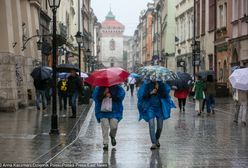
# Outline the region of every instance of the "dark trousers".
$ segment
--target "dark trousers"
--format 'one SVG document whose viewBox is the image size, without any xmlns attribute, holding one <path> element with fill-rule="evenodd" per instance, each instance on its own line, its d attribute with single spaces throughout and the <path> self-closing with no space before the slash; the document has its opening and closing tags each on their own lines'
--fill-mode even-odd
<svg viewBox="0 0 248 168">
<path fill-rule="evenodd" d="M 186 98 L 178 98 L 178 102 L 180 110 L 182 109 L 182 106 L 184 108 L 186 104 Z"/>
<path fill-rule="evenodd" d="M 135 85 L 134 84 L 130 84 L 131 95 L 133 96 L 134 88 Z"/>
<path fill-rule="evenodd" d="M 73 92 L 75 93 L 71 93 L 69 97 L 69 103 L 71 107 L 72 111 L 72 115 L 75 115 L 76 117 L 76 108 L 77 104 L 76 106 L 76 101 L 78 97 L 78 92 Z"/>
<path fill-rule="evenodd" d="M 61 112 L 62 108 L 62 103 L 64 106 L 64 110 L 68 109 L 67 108 L 67 94 L 65 93 L 59 93 L 59 107 Z"/>
<path fill-rule="evenodd" d="M 235 116 L 234 121 L 237 121 L 238 122 L 239 113 L 240 109 L 240 104 L 236 99 L 235 102 Z"/>
<path fill-rule="evenodd" d="M 202 108 L 202 112 L 204 112 L 206 101 L 206 99 L 203 99 Z"/>
</svg>

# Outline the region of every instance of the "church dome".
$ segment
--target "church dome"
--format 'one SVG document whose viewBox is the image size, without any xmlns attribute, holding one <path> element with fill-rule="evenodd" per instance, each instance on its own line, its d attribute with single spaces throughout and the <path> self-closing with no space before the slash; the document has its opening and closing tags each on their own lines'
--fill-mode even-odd
<svg viewBox="0 0 248 168">
<path fill-rule="evenodd" d="M 113 14 L 111 10 L 110 10 L 105 18 L 105 21 L 102 22 L 102 27 L 105 28 L 117 28 L 124 29 L 125 27 L 125 26 L 116 20 L 115 21 L 115 16 Z"/>
</svg>

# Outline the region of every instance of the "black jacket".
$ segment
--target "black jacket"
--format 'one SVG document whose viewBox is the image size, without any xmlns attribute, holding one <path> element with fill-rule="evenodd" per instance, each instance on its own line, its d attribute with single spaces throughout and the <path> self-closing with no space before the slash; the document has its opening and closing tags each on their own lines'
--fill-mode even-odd
<svg viewBox="0 0 248 168">
<path fill-rule="evenodd" d="M 68 93 L 72 93 L 76 92 L 76 91 L 80 93 L 82 90 L 82 82 L 79 76 L 74 76 L 76 77 L 70 76 L 68 78 L 67 84 L 68 86 L 67 91 Z"/>
</svg>

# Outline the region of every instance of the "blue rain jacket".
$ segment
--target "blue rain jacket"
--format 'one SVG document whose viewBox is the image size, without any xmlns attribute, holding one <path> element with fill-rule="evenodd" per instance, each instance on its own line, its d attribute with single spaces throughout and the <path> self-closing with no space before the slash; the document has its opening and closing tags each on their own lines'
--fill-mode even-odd
<svg viewBox="0 0 248 168">
<path fill-rule="evenodd" d="M 110 112 L 101 112 L 101 104 L 104 97 L 103 95 L 105 88 L 106 87 L 96 87 L 94 90 L 93 94 L 93 98 L 95 102 L 95 115 L 98 122 L 100 122 L 100 119 L 103 118 L 110 118 L 108 119 L 114 118 L 118 120 L 119 121 L 122 119 L 123 115 L 123 106 L 122 102 L 125 96 L 125 92 L 123 88 L 121 86 L 117 85 L 113 86 L 112 85 L 109 89 L 112 96 L 112 111 Z"/>
<path fill-rule="evenodd" d="M 155 83 L 150 81 L 145 81 L 141 86 L 137 94 L 138 98 L 138 107 L 139 113 L 140 115 L 139 120 L 143 119 L 148 122 L 151 119 L 156 117 L 165 120 L 171 117 L 170 116 L 171 108 L 176 108 L 176 107 L 169 94 L 171 89 L 169 85 L 168 84 L 164 84 L 162 81 L 158 81 L 159 86 L 158 93 L 159 94 L 154 95 L 150 95 L 150 92 L 154 89 L 155 85 Z"/>
</svg>

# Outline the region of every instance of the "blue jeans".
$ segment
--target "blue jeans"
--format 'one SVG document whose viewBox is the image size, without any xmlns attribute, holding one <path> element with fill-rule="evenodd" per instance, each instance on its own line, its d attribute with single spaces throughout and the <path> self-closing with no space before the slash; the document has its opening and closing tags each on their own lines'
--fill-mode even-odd
<svg viewBox="0 0 248 168">
<path fill-rule="evenodd" d="M 152 144 L 156 144 L 160 137 L 162 131 L 163 125 L 163 119 L 157 118 L 157 129 L 155 134 L 155 118 L 151 119 L 149 121 L 149 128 L 150 136 Z"/>
<path fill-rule="evenodd" d="M 37 109 L 40 109 L 40 101 L 42 104 L 43 109 L 46 108 L 46 103 L 47 105 L 46 98 L 46 90 L 36 90 L 36 105 Z"/>
<path fill-rule="evenodd" d="M 206 97 L 207 107 L 207 113 L 208 113 L 212 112 L 210 111 L 213 110 L 215 105 L 215 101 L 214 96 L 208 96 Z"/>
<path fill-rule="evenodd" d="M 72 114 L 75 115 L 76 115 L 76 104 L 77 100 L 76 102 L 78 96 L 78 92 L 75 92 L 69 95 L 69 102 L 72 109 Z"/>
</svg>

